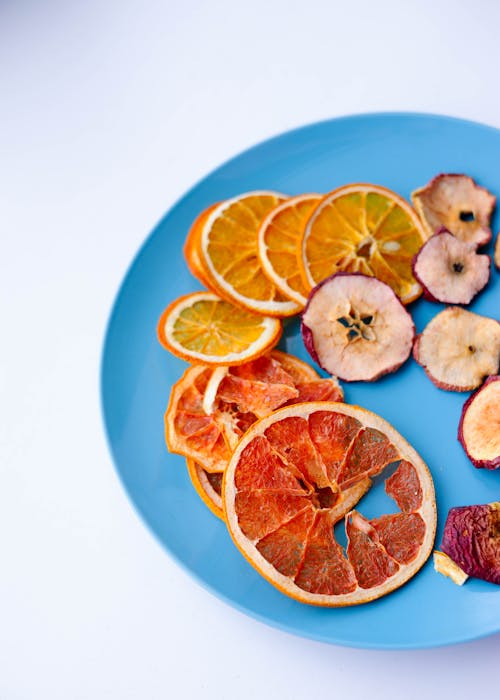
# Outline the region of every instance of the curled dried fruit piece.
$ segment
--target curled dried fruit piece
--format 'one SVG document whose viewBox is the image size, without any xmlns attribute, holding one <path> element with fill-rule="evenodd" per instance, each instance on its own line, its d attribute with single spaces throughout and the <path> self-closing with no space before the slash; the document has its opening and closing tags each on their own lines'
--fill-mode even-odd
<svg viewBox="0 0 500 700">
<path fill-rule="evenodd" d="M 469 576 L 480 578 L 493 583 L 500 584 L 500 502 L 488 504 L 457 507 L 450 509 L 445 525 L 441 549 L 446 554 Z"/>
<path fill-rule="evenodd" d="M 500 376 L 490 376 L 483 385 L 473 394 L 469 398 L 464 405 L 458 431 L 458 437 L 467 455 L 475 467 L 493 470 L 500 467 Z"/>
<path fill-rule="evenodd" d="M 391 288 L 375 278 L 355 273 L 337 273 L 324 281 L 312 290 L 302 320 L 302 334 L 306 348 L 317 363 L 325 370 L 347 381 L 372 381 L 387 373 L 395 371 L 409 357 L 415 330 L 411 317 Z"/>
<path fill-rule="evenodd" d="M 445 229 L 442 229 L 428 240 L 416 255 L 413 262 L 413 271 L 415 277 L 423 287 L 424 295 L 428 300 L 451 304 L 469 304 L 476 294 L 485 287 L 489 279 L 489 255 L 477 255 L 475 246 L 459 239 Z"/>
<path fill-rule="evenodd" d="M 444 227 L 461 240 L 480 246 L 485 244 L 491 240 L 490 219 L 497 199 L 483 187 L 478 186 L 471 177 L 461 174 L 440 174 L 434 178 L 425 186 L 412 193 L 412 201 L 429 235 L 434 234 L 439 228 Z"/>
<path fill-rule="evenodd" d="M 468 576 L 448 555 L 436 550 L 433 554 L 434 568 L 437 572 L 448 577 L 456 584 L 460 586 L 463 585 L 468 578 Z"/>
<path fill-rule="evenodd" d="M 423 366 L 427 374 L 436 386 L 443 389 L 455 391 L 469 391 L 480 386 L 486 377 L 497 373 L 500 359 L 500 322 L 471 312 L 458 307 L 448 307 L 435 316 L 417 338 L 413 352 L 416 361 Z"/>
</svg>

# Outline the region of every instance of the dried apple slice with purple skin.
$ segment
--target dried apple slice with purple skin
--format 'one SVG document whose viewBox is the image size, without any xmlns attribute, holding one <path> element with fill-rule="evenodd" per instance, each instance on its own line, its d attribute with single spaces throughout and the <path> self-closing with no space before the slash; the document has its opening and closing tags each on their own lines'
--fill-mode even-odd
<svg viewBox="0 0 500 700">
<path fill-rule="evenodd" d="M 391 287 L 375 278 L 358 273 L 336 273 L 319 284 L 311 292 L 302 317 L 302 333 L 305 347 L 317 363 L 328 372 L 346 381 L 374 381 L 383 375 L 397 370 L 409 357 L 415 334 L 415 328 L 411 317 Z"/>
<path fill-rule="evenodd" d="M 463 174 L 440 174 L 432 179 L 428 184 L 412 193 L 412 201 L 430 237 L 443 226 L 459 239 L 473 244 L 477 247 L 488 243 L 492 236 L 490 221 L 496 202 L 496 197 L 483 187 L 477 185 L 471 177 Z"/>
<path fill-rule="evenodd" d="M 485 580 L 500 585 L 500 502 L 481 505 L 474 505 L 451 508 L 448 514 L 444 529 L 441 550 L 453 560 L 467 575 Z"/>
<path fill-rule="evenodd" d="M 478 254 L 474 245 L 461 240 L 456 237 L 443 227 L 427 241 L 413 259 L 413 274 L 423 289 L 424 297 L 430 301 L 451 304 L 468 304 L 488 284 L 490 273 L 490 259 L 488 255 Z"/>
<path fill-rule="evenodd" d="M 482 316 L 458 307 L 447 307 L 433 318 L 416 340 L 413 351 L 414 359 L 424 367 L 427 375 L 436 386 L 442 389 L 454 391 L 470 391 L 479 387 L 487 376 L 498 374 L 500 359 L 500 323 L 494 319 Z"/>
<path fill-rule="evenodd" d="M 471 462 L 477 468 L 492 470 L 500 468 L 500 376 L 496 375 L 488 378 L 482 386 L 466 400 L 463 408 L 458 431 L 458 438 Z"/>
</svg>

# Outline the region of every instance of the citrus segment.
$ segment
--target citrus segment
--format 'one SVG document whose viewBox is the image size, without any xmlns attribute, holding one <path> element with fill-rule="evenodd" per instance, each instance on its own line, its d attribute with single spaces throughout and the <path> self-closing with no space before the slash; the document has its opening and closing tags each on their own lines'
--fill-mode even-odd
<svg viewBox="0 0 500 700">
<path fill-rule="evenodd" d="M 285 199 L 284 195 L 264 191 L 244 194 L 219 204 L 206 219 L 200 233 L 196 234 L 196 247 L 205 277 L 211 287 L 223 297 L 238 305 L 257 313 L 279 316 L 290 316 L 301 310 L 299 305 L 283 296 L 276 286 L 264 273 L 258 255 L 258 232 L 264 218 Z"/>
<path fill-rule="evenodd" d="M 337 271 L 358 272 L 377 277 L 391 286 L 405 304 L 420 296 L 421 288 L 412 275 L 412 260 L 426 239 L 427 235 L 417 215 L 409 203 L 392 191 L 381 186 L 366 184 L 352 184 L 334 190 L 321 201 L 311 215 L 307 223 L 301 245 L 301 251 L 304 274 L 311 288 Z"/>
<path fill-rule="evenodd" d="M 354 569 L 356 580 L 361 588 L 370 589 L 379 586 L 396 574 L 399 568 L 397 563 L 387 552 L 378 540 L 376 532 L 372 525 L 354 510 L 346 519 L 346 531 L 348 539 L 347 554 Z"/>
<path fill-rule="evenodd" d="M 220 519 L 224 520 L 221 495 L 222 481 L 222 473 L 210 473 L 206 471 L 192 459 L 187 459 L 188 474 L 195 489 L 198 494 L 207 507 Z"/>
<path fill-rule="evenodd" d="M 323 459 L 330 482 L 337 482 L 340 469 L 344 461 L 348 448 L 362 428 L 360 421 L 353 417 L 339 412 L 318 410 L 309 417 L 309 428 L 311 439 L 319 451 Z"/>
<path fill-rule="evenodd" d="M 334 402 L 312 402 L 285 407 L 254 423 L 237 445 L 225 473 L 222 494 L 228 528 L 236 545 L 252 565 L 270 582 L 285 593 L 302 602 L 331 606 L 358 604 L 381 596 L 400 586 L 418 571 L 431 552 L 436 526 L 435 497 L 430 473 L 418 455 L 394 429 L 381 418 L 361 408 Z M 386 480 L 386 488 L 399 500 L 399 483 L 402 490 L 401 503 L 410 504 L 407 492 L 415 474 L 422 499 L 416 498 L 412 511 L 386 515 L 370 521 L 353 509 L 371 485 L 370 474 L 380 473 L 392 461 L 401 461 L 394 474 Z M 348 543 L 346 551 L 336 540 L 334 525 L 345 516 Z"/>
<path fill-rule="evenodd" d="M 417 513 L 399 513 L 395 514 L 384 515 L 377 519 L 371 521 L 381 543 L 389 555 L 399 563 L 406 564 L 413 560 L 417 554 L 425 535 L 425 524 L 421 516 Z"/>
<path fill-rule="evenodd" d="M 323 197 L 316 194 L 307 194 L 294 197 L 284 202 L 272 210 L 263 221 L 258 234 L 258 251 L 261 264 L 265 273 L 283 294 L 303 307 L 305 305 L 310 287 L 303 278 L 300 242 L 308 219 L 314 209 Z"/>
<path fill-rule="evenodd" d="M 257 549 L 268 562 L 279 572 L 285 576 L 295 576 L 303 557 L 307 534 L 315 518 L 315 512 L 311 506 L 302 510 L 287 522 L 261 539 L 256 545 Z"/>
<path fill-rule="evenodd" d="M 158 325 L 158 337 L 161 344 L 174 354 L 193 363 L 218 364 L 241 364 L 264 353 L 276 344 L 281 334 L 281 324 L 277 319 L 256 315 L 233 305 L 209 292 L 196 292 L 179 298 L 167 307 L 161 315 Z"/>
<path fill-rule="evenodd" d="M 389 464 L 399 459 L 399 455 L 395 447 L 390 442 L 385 434 L 375 428 L 367 428 L 360 431 L 354 440 L 350 449 L 344 457 L 344 461 L 337 478 L 340 484 L 350 485 L 361 477 L 374 476 Z"/>
<path fill-rule="evenodd" d="M 298 513 L 307 509 L 313 513 L 311 505 L 305 497 L 293 492 L 278 491 L 272 490 L 241 491 L 236 495 L 240 526 L 246 537 L 253 541 L 257 541 L 269 534 L 276 531 L 281 525 Z"/>
<path fill-rule="evenodd" d="M 421 507 L 423 497 L 417 473 L 413 465 L 402 459 L 400 464 L 392 476 L 387 479 L 385 486 L 386 493 L 394 499 L 401 511 L 408 513 L 417 510 Z"/>
<path fill-rule="evenodd" d="M 331 596 L 350 593 L 356 589 L 356 580 L 352 566 L 346 558 L 342 548 L 335 540 L 331 519 L 328 512 L 317 511 L 313 525 L 307 535 L 307 542 L 299 571 L 295 578 L 296 585 L 301 589 L 316 595 L 320 594 Z"/>
<path fill-rule="evenodd" d="M 265 436 L 272 449 L 280 456 L 282 460 L 296 472 L 300 472 L 309 484 L 313 483 L 321 487 L 326 487 L 330 485 L 324 465 L 309 436 L 309 429 L 307 420 L 299 416 L 292 416 L 272 424 L 265 432 Z"/>
</svg>

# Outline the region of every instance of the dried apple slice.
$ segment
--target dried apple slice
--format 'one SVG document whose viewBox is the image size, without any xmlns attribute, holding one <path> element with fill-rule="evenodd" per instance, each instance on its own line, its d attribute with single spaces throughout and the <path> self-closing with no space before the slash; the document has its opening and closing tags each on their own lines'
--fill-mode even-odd
<svg viewBox="0 0 500 700">
<path fill-rule="evenodd" d="M 432 179 L 428 184 L 412 193 L 412 201 L 429 235 L 433 235 L 439 228 L 444 227 L 461 240 L 480 246 L 490 242 L 492 235 L 490 224 L 490 220 L 496 201 L 496 197 L 483 187 L 478 186 L 471 177 L 461 174 L 440 174 Z"/>
<path fill-rule="evenodd" d="M 495 245 L 494 256 L 494 262 L 496 267 L 500 270 L 500 232 L 497 236 Z"/>
<path fill-rule="evenodd" d="M 458 429 L 458 438 L 474 467 L 492 470 L 500 468 L 500 376 L 490 376 L 483 385 L 473 394 L 469 398 L 464 405 Z"/>
<path fill-rule="evenodd" d="M 482 290 L 488 282 L 490 273 L 490 260 L 488 255 L 477 254 L 475 245 L 459 239 L 443 228 L 426 242 L 414 258 L 413 263 L 413 273 L 423 288 L 425 299 L 450 304 L 469 304 L 476 294 Z"/>
<path fill-rule="evenodd" d="M 500 323 L 493 319 L 476 314 L 458 307 L 448 307 L 435 316 L 416 339 L 413 351 L 415 360 L 422 365 L 432 382 L 440 388 L 453 391 L 469 391 L 478 388 L 487 376 L 497 374 L 500 360 Z"/>
<path fill-rule="evenodd" d="M 411 317 L 394 292 L 388 285 L 375 278 L 357 273 L 336 273 L 319 284 L 310 294 L 302 319 L 302 334 L 306 348 L 316 362 L 329 373 L 347 381 L 372 381 L 399 368 L 410 354 L 415 332 L 415 328 Z"/>
<path fill-rule="evenodd" d="M 500 502 L 481 505 L 474 505 L 451 508 L 446 520 L 441 547 L 442 551 L 450 557 L 467 575 L 485 580 L 493 583 L 500 584 Z"/>
</svg>

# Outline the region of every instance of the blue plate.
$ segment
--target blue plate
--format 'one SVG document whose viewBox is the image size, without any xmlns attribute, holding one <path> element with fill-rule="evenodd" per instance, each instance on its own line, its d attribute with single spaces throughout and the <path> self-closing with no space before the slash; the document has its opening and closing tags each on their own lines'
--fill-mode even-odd
<svg viewBox="0 0 500 700">
<path fill-rule="evenodd" d="M 163 308 L 176 297 L 200 288 L 188 272 L 182 254 L 182 242 L 196 214 L 212 203 L 249 190 L 268 189 L 294 194 L 310 191 L 326 192 L 349 182 L 371 182 L 387 186 L 408 199 L 411 191 L 441 172 L 466 172 L 494 193 L 500 193 L 500 131 L 475 123 L 438 116 L 415 114 L 373 114 L 336 119 L 291 131 L 254 147 L 221 166 L 189 191 L 165 216 L 146 241 L 126 275 L 113 308 L 105 342 L 102 365 L 102 399 L 104 418 L 112 455 L 126 490 L 142 517 L 170 554 L 210 591 L 246 613 L 289 632 L 327 642 L 366 648 L 420 648 L 466 641 L 500 631 L 500 587 L 473 579 L 461 588 L 434 572 L 431 559 L 408 584 L 380 600 L 353 608 L 323 609 L 304 605 L 285 597 L 259 576 L 234 547 L 223 523 L 210 513 L 191 486 L 183 458 L 167 453 L 163 435 L 163 417 L 172 385 L 187 366 L 160 347 L 156 339 L 156 325 Z M 455 505 L 489 502 L 500 498 L 500 473 L 473 469 L 456 439 L 457 425 L 466 395 L 437 389 L 412 359 L 397 372 L 373 384 L 345 384 L 346 401 L 364 406 L 386 418 L 417 449 L 432 470 L 437 494 L 439 544 L 448 508 Z M 500 274 L 494 270 L 488 289 L 472 303 L 472 310 L 492 317 L 499 314 Z M 307 360 L 296 320 L 287 324 L 281 347 Z M 368 518 L 392 510 L 381 488 L 373 489 L 362 507 Z M 443 307 L 420 300 L 411 306 L 418 332 Z"/>
</svg>

